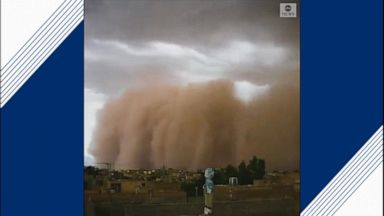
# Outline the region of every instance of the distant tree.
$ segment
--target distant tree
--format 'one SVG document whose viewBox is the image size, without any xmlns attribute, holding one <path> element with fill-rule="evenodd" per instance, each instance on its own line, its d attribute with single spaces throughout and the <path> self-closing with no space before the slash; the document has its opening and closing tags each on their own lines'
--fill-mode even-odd
<svg viewBox="0 0 384 216">
<path fill-rule="evenodd" d="M 215 169 L 214 177 L 213 178 L 214 184 L 219 185 L 220 183 L 220 185 L 224 184 L 228 184 L 228 178 L 229 178 L 226 174 L 226 173 L 224 169 Z"/>
<path fill-rule="evenodd" d="M 199 174 L 199 178 L 196 180 L 195 181 L 196 186 L 197 186 L 202 189 L 203 185 L 204 185 L 205 181 L 204 173 L 202 171 L 198 172 Z"/>
<path fill-rule="evenodd" d="M 87 175 L 91 175 L 93 176 L 98 175 L 99 171 L 99 169 L 93 166 L 88 166 L 84 167 L 84 173 Z"/>
<path fill-rule="evenodd" d="M 244 161 L 242 161 L 239 166 L 238 169 L 238 180 L 240 185 L 251 184 L 252 182 L 252 175 L 250 171 L 247 167 Z"/>
<path fill-rule="evenodd" d="M 258 168 L 258 175 L 256 175 L 256 179 L 263 179 L 265 175 L 266 171 L 265 170 L 265 160 L 263 159 L 259 159 Z"/>
<path fill-rule="evenodd" d="M 233 165 L 228 165 L 225 169 L 226 176 L 229 178 L 230 177 L 238 177 L 238 172 L 236 168 L 237 167 L 231 166 Z"/>
<path fill-rule="evenodd" d="M 248 165 L 247 168 L 251 173 L 252 179 L 261 179 L 264 177 L 265 173 L 265 161 L 261 159 L 259 159 L 255 156 L 252 156 L 254 157 L 250 160 Z"/>
</svg>

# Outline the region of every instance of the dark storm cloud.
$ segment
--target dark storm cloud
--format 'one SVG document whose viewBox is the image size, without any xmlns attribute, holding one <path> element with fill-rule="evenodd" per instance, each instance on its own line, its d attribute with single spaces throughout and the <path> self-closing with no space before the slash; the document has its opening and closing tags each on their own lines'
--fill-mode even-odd
<svg viewBox="0 0 384 216">
<path fill-rule="evenodd" d="M 102 92 L 113 93 L 117 90 L 125 88 L 118 83 L 126 80 L 125 85 L 137 83 L 132 77 L 151 71 L 155 68 L 160 69 L 155 73 L 175 74 L 168 77 L 174 80 L 182 70 L 174 64 L 184 64 L 183 60 L 160 56 L 149 58 L 145 56 L 134 56 L 121 53 L 115 49 L 95 43 L 95 41 L 113 41 L 128 45 L 139 49 L 146 46 L 148 42 L 158 41 L 166 43 L 180 45 L 197 50 L 205 55 L 213 50 L 219 50 L 226 46 L 233 41 L 244 41 L 248 43 L 259 45 L 269 44 L 286 50 L 285 56 L 278 64 L 265 66 L 248 64 L 246 65 L 238 64 L 233 67 L 222 68 L 232 80 L 240 80 L 244 77 L 262 83 L 275 82 L 283 73 L 298 74 L 299 19 L 285 19 L 279 17 L 279 1 L 271 0 L 247 0 L 243 1 L 229 0 L 212 0 L 208 1 L 188 0 L 164 0 L 160 1 L 146 0 L 121 1 L 117 0 L 92 0 L 85 3 L 86 61 L 86 86 Z M 86 58 L 93 53 L 103 57 L 102 61 L 90 61 Z M 109 82 L 115 83 L 113 87 L 104 85 L 105 77 L 109 77 Z M 199 73 L 189 70 L 185 73 Z M 257 60 L 258 55 L 252 60 Z"/>
<path fill-rule="evenodd" d="M 152 0 L 130 1 L 96 0 L 94 1 L 86 1 L 86 31 L 88 37 L 108 38 L 113 37 L 120 40 L 126 41 L 169 40 L 179 43 L 196 44 L 196 42 L 207 45 L 216 45 L 221 42 L 235 38 L 241 38 L 245 40 L 270 40 L 281 43 L 290 44 L 298 39 L 298 23 L 297 19 L 283 19 L 279 17 L 279 5 L 281 1 L 269 0 L 250 0 L 246 1 L 226 0 L 212 0 L 208 1 L 190 0 L 168 0 L 156 1 Z"/>
</svg>

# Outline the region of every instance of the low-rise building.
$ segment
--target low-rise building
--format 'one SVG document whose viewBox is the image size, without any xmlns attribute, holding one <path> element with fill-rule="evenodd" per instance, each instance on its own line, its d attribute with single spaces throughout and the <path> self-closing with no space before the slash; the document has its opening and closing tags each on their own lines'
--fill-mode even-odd
<svg viewBox="0 0 384 216">
<path fill-rule="evenodd" d="M 133 180 L 127 179 L 118 179 L 116 180 L 109 180 L 108 183 L 108 188 L 110 188 L 111 192 L 118 193 L 137 193 L 145 187 L 146 185 L 144 181 Z"/>
</svg>

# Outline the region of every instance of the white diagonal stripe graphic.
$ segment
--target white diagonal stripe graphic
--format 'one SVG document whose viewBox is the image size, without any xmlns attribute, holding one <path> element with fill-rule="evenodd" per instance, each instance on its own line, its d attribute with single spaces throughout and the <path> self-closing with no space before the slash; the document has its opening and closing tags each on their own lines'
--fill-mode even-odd
<svg viewBox="0 0 384 216">
<path fill-rule="evenodd" d="M 382 162 L 383 158 L 383 126 L 381 126 L 375 133 L 352 158 L 330 182 L 301 213 L 302 216 L 313 216 L 334 215 L 337 211 L 359 187 Z"/>
<path fill-rule="evenodd" d="M 57 21 L 56 19 L 56 23 L 53 23 L 53 27 L 45 30 L 42 38 L 32 41 L 32 46 L 27 46 L 32 48 L 32 50 L 25 50 L 19 58 L 17 58 L 17 64 L 14 64 L 7 68 L 3 69 L 2 80 L 2 88 L 3 94 L 6 93 L 6 90 L 9 84 L 14 82 L 15 77 L 18 77 L 19 74 L 23 72 L 25 65 L 28 61 L 34 61 L 35 57 L 47 44 L 51 42 L 50 39 L 60 32 L 62 25 L 63 27 L 71 17 L 71 13 L 77 6 L 72 4 L 67 10 L 63 11 L 61 15 Z"/>
<path fill-rule="evenodd" d="M 69 1 L 64 1 L 52 14 L 43 24 L 32 36 L 16 53 L 4 66 L 2 64 L 2 74 L 5 78 L 6 71 L 12 66 L 14 66 L 14 64 L 19 58 L 23 58 L 23 54 L 24 55 L 31 51 L 30 50 L 36 43 L 33 42 L 37 41 L 41 40 L 41 35 L 43 35 L 46 31 L 46 29 L 48 29 L 52 28 L 52 23 L 54 27 L 54 23 L 56 19 L 61 15 L 63 11 L 67 11 L 68 7 L 69 7 L 71 2 Z"/>
<path fill-rule="evenodd" d="M 73 29 L 73 28 L 63 34 L 65 35 L 59 35 L 59 37 L 56 37 L 55 40 L 56 43 L 54 45 L 50 45 L 51 49 L 48 50 L 44 50 L 41 54 L 39 58 L 39 61 L 35 62 L 33 62 L 32 66 L 27 70 L 30 72 L 24 73 L 13 82 L 12 83 L 12 87 L 11 85 L 10 91 L 5 90 L 4 93 L 2 104 L 3 107 L 5 104 L 16 92 L 34 72 L 49 56 L 61 43 L 69 34 Z M 79 23 L 82 19 L 82 15 L 74 18 L 71 22 L 71 23 L 75 22 Z M 61 40 L 57 43 L 56 41 L 57 39 Z"/>
<path fill-rule="evenodd" d="M 1 77 L 1 100 L 0 107 L 3 107 L 21 87 L 44 62 L 65 39 L 79 24 L 83 19 L 83 0 L 70 0 L 61 5 L 34 35 L 27 42 L 15 56 L 3 67 Z"/>
<path fill-rule="evenodd" d="M 366 166 L 366 160 L 374 156 L 377 151 L 380 147 L 378 141 L 380 137 L 376 136 L 371 143 L 371 145 L 367 145 L 367 149 L 366 147 L 363 152 L 360 156 L 356 158 L 358 159 L 353 161 L 352 165 L 348 167 L 345 171 L 345 175 L 340 175 L 336 182 L 335 180 L 333 185 L 332 185 L 320 200 L 318 205 L 316 205 L 317 209 L 313 212 L 314 216 L 317 211 L 326 209 L 327 205 L 334 204 L 334 198 L 339 197 L 334 194 L 342 193 L 347 186 L 348 188 L 350 180 L 355 180 L 350 176 L 354 176 L 358 174 L 364 170 L 361 170 L 361 166 Z"/>
</svg>

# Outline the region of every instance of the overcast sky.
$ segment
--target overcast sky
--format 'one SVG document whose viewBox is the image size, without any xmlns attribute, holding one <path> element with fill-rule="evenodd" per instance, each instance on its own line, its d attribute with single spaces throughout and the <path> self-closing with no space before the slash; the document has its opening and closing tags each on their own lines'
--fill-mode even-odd
<svg viewBox="0 0 384 216">
<path fill-rule="evenodd" d="M 133 0 L 129 1 L 121 0 L 87 0 L 85 6 L 85 148 L 90 145 L 96 121 L 95 117 L 97 110 L 101 108 L 108 98 L 116 96 L 125 90 L 155 83 L 164 83 L 176 85 L 184 85 L 194 82 L 205 82 L 217 79 L 229 79 L 235 83 L 236 93 L 242 100 L 247 101 L 277 84 L 299 86 L 299 18 L 279 18 L 279 5 L 281 1 L 269 0 L 246 0 L 242 1 L 228 0 L 147 0 Z M 89 155 L 85 149 L 86 161 L 90 160 Z"/>
</svg>

